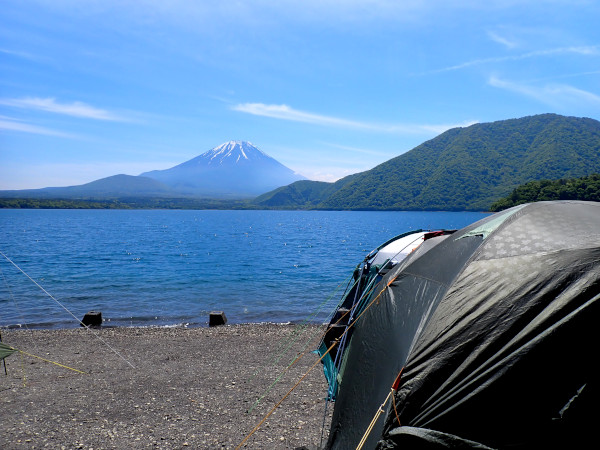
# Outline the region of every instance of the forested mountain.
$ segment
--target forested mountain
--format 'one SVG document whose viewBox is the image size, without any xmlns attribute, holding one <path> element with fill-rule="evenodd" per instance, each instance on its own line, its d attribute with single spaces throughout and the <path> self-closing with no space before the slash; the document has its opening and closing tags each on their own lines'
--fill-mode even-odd
<svg viewBox="0 0 600 450">
<path fill-rule="evenodd" d="M 269 192 L 258 197 L 252 203 L 264 206 L 274 206 L 284 208 L 313 208 L 319 205 L 323 200 L 328 198 L 356 178 L 359 174 L 353 174 L 333 183 L 305 180 L 298 181 Z"/>
<path fill-rule="evenodd" d="M 600 171 L 600 122 L 587 118 L 568 117 L 552 114 L 546 114 L 516 119 L 477 124 L 464 128 L 451 129 L 403 154 L 362 173 L 353 175 L 326 186 L 322 184 L 311 186 L 307 181 L 300 185 L 296 183 L 256 198 L 257 204 L 268 207 L 311 207 L 319 209 L 393 210 L 488 210 L 493 202 L 507 195 L 518 186 L 533 180 L 579 177 Z"/>
<path fill-rule="evenodd" d="M 518 187 L 508 196 L 493 203 L 489 209 L 493 212 L 500 211 L 520 204 L 541 201 L 566 200 L 574 200 L 595 201 L 600 202 L 600 174 L 593 174 L 586 177 L 568 179 L 532 181 Z"/>
</svg>

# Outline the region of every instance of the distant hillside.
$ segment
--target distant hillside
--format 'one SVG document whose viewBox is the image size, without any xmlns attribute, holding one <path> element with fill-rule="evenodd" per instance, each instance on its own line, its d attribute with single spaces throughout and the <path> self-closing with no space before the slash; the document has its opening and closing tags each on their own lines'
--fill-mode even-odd
<svg viewBox="0 0 600 450">
<path fill-rule="evenodd" d="M 156 197 L 175 196 L 173 190 L 164 184 L 156 180 L 146 177 L 134 176 L 121 174 L 100 179 L 83 185 L 63 187 L 51 187 L 39 189 L 0 191 L 0 197 L 7 198 L 37 198 L 44 199 L 69 198 L 87 199 L 92 198 L 101 199 L 127 197 Z"/>
<path fill-rule="evenodd" d="M 593 174 L 586 177 L 555 180 L 546 180 L 532 181 L 518 187 L 514 190 L 508 196 L 493 203 L 489 210 L 493 212 L 499 211 L 522 204 L 540 201 L 567 200 L 574 200 L 593 201 L 600 202 L 600 174 Z"/>
<path fill-rule="evenodd" d="M 190 160 L 169 169 L 146 172 L 139 176 L 117 175 L 104 178 L 86 184 L 75 186 L 5 191 L 0 191 L 0 198 L 91 200 L 102 200 L 127 199 L 128 205 L 132 198 L 141 199 L 155 198 L 160 199 L 209 199 L 229 201 L 254 198 L 255 196 L 304 178 L 246 141 L 230 141 L 212 149 Z M 193 202 L 193 204 L 213 204 L 213 202 Z M 109 203 L 110 208 L 122 203 Z M 170 200 L 167 204 L 180 204 Z M 166 204 L 163 201 L 150 204 Z"/>
<path fill-rule="evenodd" d="M 313 208 L 317 206 L 336 192 L 356 178 L 360 174 L 353 174 L 333 183 L 305 180 L 298 181 L 262 195 L 254 199 L 253 203 L 259 205 L 266 207 L 288 208 L 292 209 L 303 208 Z"/>
<path fill-rule="evenodd" d="M 311 206 L 318 209 L 391 210 L 487 210 L 493 202 L 507 195 L 518 186 L 532 180 L 579 177 L 600 171 L 600 122 L 587 118 L 563 117 L 553 113 L 522 118 L 473 125 L 469 127 L 451 129 L 407 152 L 363 173 L 352 175 L 327 186 L 320 184 L 313 187 L 305 183 L 299 186 L 295 184 L 261 196 L 255 200 L 260 205 L 286 208 Z"/>
</svg>

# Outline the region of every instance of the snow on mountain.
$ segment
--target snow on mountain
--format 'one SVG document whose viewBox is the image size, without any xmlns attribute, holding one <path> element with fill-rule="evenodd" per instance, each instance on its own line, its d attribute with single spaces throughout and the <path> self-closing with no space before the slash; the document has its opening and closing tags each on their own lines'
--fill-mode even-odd
<svg viewBox="0 0 600 450">
<path fill-rule="evenodd" d="M 210 163 L 217 163 L 221 164 L 225 161 L 233 161 L 238 162 L 242 159 L 248 160 L 252 158 L 265 157 L 269 156 L 250 143 L 245 141 L 230 141 L 213 148 L 200 156 L 210 159 Z"/>
<path fill-rule="evenodd" d="M 305 178 L 280 163 L 247 141 L 229 141 L 214 148 L 190 160 L 166 170 L 157 170 L 140 174 L 143 176 L 155 179 L 183 194 L 217 198 L 252 197 Z"/>
<path fill-rule="evenodd" d="M 245 141 L 229 141 L 214 148 L 183 164 L 212 165 L 233 164 L 237 163 L 263 159 L 273 159 L 250 143 Z"/>
</svg>

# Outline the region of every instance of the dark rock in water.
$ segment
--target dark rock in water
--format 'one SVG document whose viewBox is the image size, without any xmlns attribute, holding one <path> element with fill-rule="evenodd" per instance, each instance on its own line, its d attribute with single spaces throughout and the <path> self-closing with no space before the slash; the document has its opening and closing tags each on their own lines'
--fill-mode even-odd
<svg viewBox="0 0 600 450">
<path fill-rule="evenodd" d="M 209 327 L 224 325 L 227 323 L 227 319 L 224 312 L 222 311 L 211 311 L 209 317 Z"/>
<path fill-rule="evenodd" d="M 87 313 L 86 313 L 83 318 L 81 322 L 81 326 L 96 327 L 101 327 L 102 323 L 102 313 L 98 311 L 91 311 Z"/>
</svg>

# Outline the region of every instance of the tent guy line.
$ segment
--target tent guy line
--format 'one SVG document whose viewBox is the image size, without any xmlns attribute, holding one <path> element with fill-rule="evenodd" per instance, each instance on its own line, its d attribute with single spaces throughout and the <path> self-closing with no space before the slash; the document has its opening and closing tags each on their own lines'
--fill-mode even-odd
<svg viewBox="0 0 600 450">
<path fill-rule="evenodd" d="M 395 281 L 396 277 L 393 277 L 379 293 L 349 325 L 342 334 L 327 350 L 316 362 L 300 379 L 267 414 L 236 448 L 240 448 L 260 427 L 266 420 L 291 393 L 319 362 L 341 341 L 348 331 L 360 318 L 391 284 Z M 247 412 L 251 412 L 254 408 L 270 390 L 280 379 L 283 375 L 294 363 L 305 355 L 305 352 L 295 358 L 275 381 L 259 399 L 255 403 Z M 418 238 L 396 251 L 394 255 L 388 258 L 386 262 L 395 258 L 419 240 Z M 351 314 L 350 309 L 338 318 L 336 323 L 343 321 L 346 315 Z M 367 296 L 372 293 L 376 286 L 371 284 Z M 333 297 L 333 293 L 319 307 L 319 309 Z M 371 252 L 365 257 L 365 261 L 372 257 L 375 252 Z M 381 248 L 395 239 L 391 239 L 378 248 Z M 321 340 L 325 337 L 326 332 L 321 334 Z M 340 287 L 342 283 L 336 287 L 335 292 Z M 398 382 L 401 373 L 398 374 Z M 309 343 L 314 336 L 308 341 Z M 354 285 L 359 281 L 355 281 Z"/>
<path fill-rule="evenodd" d="M 275 411 L 282 403 L 300 384 L 308 375 L 329 353 L 337 344 L 343 336 L 345 336 L 355 323 L 359 320 L 390 286 L 396 279 L 399 274 L 389 280 L 379 294 L 374 297 L 364 309 L 346 328 L 339 339 L 335 340 L 331 345 L 304 374 L 292 387 L 273 407 L 239 444 L 235 450 L 239 450 L 247 441 L 264 423 Z M 341 316 L 338 320 L 342 320 Z"/>
<path fill-rule="evenodd" d="M 0 348 L 3 352 L 1 356 L 3 360 L 10 353 L 17 352 L 27 356 L 39 359 L 45 362 L 50 363 L 69 370 L 74 371 L 78 373 L 87 375 L 88 373 L 68 366 L 55 361 L 50 360 L 34 354 L 21 350 L 0 342 Z"/>
<path fill-rule="evenodd" d="M 340 283 L 328 297 L 321 303 L 317 309 L 300 324 L 294 334 L 300 334 L 295 338 L 290 340 L 280 353 L 279 351 L 287 342 L 280 344 L 275 357 L 262 367 L 256 370 L 254 374 L 250 378 L 248 382 L 252 380 L 259 372 L 271 364 L 273 365 L 280 361 L 294 343 L 299 340 L 307 329 L 307 326 L 310 319 L 315 317 L 325 305 L 329 303 L 340 287 L 345 283 L 349 282 L 350 277 Z M 319 332 L 315 332 L 309 337 L 304 346 L 302 353 L 294 357 L 290 363 L 287 366 L 277 377 L 273 382 L 260 396 L 248 410 L 247 413 L 251 413 L 254 409 L 275 386 L 293 365 L 306 354 L 306 349 L 308 346 L 315 338 Z M 322 339 L 324 335 L 321 331 L 319 339 Z"/>
<path fill-rule="evenodd" d="M 89 327 L 85 326 L 72 312 L 51 294 L 38 283 L 28 274 L 4 253 L 0 250 L 0 254 L 11 264 L 24 275 L 41 290 L 70 315 L 80 324 L 89 331 L 99 340 L 114 353 L 127 363 L 132 369 L 136 367 L 122 355 L 118 351 L 112 347 L 103 339 L 95 332 Z"/>
<path fill-rule="evenodd" d="M 385 413 L 385 408 L 391 397 L 393 406 L 397 421 L 400 427 L 400 420 L 396 409 L 395 398 L 395 394 L 400 384 L 402 375 L 404 368 L 404 366 L 398 374 L 387 396 L 381 405 L 376 412 L 372 420 L 363 437 L 357 446 L 356 450 L 361 450 L 370 434 L 375 424 L 381 415 Z"/>
<path fill-rule="evenodd" d="M 329 296 L 308 316 L 296 327 L 293 336 L 298 335 L 294 338 L 289 340 L 282 340 L 278 345 L 277 351 L 273 352 L 274 356 L 263 365 L 256 370 L 247 381 L 248 382 L 252 381 L 260 372 L 270 366 L 273 366 L 279 362 L 295 342 L 300 339 L 305 332 L 311 319 L 314 319 L 324 306 L 328 304 L 334 296 L 340 287 L 350 279 L 350 276 L 346 280 L 339 284 Z M 296 356 L 283 371 L 274 384 L 278 381 L 281 376 L 289 369 L 298 358 Z M 251 412 L 261 399 L 269 392 L 270 387 L 256 402 L 247 412 Z M 309 337 L 308 342 L 312 341 L 314 335 Z"/>
</svg>

